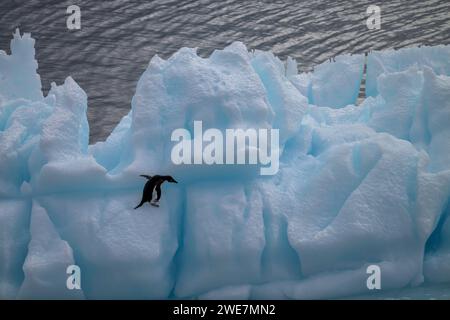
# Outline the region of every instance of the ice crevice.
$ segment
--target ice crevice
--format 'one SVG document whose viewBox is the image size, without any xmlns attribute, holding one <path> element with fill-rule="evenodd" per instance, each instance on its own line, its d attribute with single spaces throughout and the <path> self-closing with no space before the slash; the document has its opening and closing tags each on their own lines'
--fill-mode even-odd
<svg viewBox="0 0 450 320">
<path fill-rule="evenodd" d="M 236 42 L 204 59 L 198 56 L 195 49 L 183 48 L 166 60 L 154 56 L 139 80 L 129 111 L 106 140 L 89 145 L 89 127 L 86 115 L 87 95 L 70 76 L 60 85 L 53 84 L 46 97 L 42 92 L 32 36 L 17 31 L 11 42 L 11 55 L 0 50 L 0 298 L 128 299 L 214 298 L 336 298 L 366 293 L 367 265 L 376 264 L 382 269 L 383 291 L 428 283 L 450 283 L 450 223 L 448 202 L 450 195 L 450 46 L 439 46 L 369 52 L 367 56 L 365 79 L 366 100 L 357 102 L 366 61 L 363 55 L 344 54 L 316 66 L 313 72 L 299 73 L 294 59 L 282 61 L 270 52 L 248 50 L 243 43 Z M 280 133 L 280 170 L 273 176 L 259 176 L 254 166 L 230 165 L 174 165 L 171 156 L 173 129 L 184 128 L 192 133 L 194 121 L 202 121 L 203 128 L 278 129 Z M 145 181 L 139 174 L 171 174 L 179 181 L 178 185 L 164 184 L 160 208 L 145 206 L 135 211 Z M 82 273 L 81 290 L 66 290 L 67 265 L 79 265 Z"/>
</svg>

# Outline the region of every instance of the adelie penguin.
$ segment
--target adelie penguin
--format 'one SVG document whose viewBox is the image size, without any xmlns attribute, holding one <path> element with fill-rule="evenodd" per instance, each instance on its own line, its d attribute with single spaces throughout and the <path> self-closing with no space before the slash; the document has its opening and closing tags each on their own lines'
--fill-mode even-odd
<svg viewBox="0 0 450 320">
<path fill-rule="evenodd" d="M 141 207 L 145 202 L 149 202 L 152 206 L 159 207 L 159 202 L 161 195 L 161 184 L 166 181 L 173 183 L 178 183 L 173 177 L 169 176 L 163 176 L 157 175 L 153 176 L 143 175 L 139 175 L 148 179 L 148 180 L 144 187 L 143 192 L 142 199 L 139 205 L 137 205 L 134 209 Z M 152 202 L 153 192 L 156 191 L 157 195 L 156 199 Z"/>
</svg>

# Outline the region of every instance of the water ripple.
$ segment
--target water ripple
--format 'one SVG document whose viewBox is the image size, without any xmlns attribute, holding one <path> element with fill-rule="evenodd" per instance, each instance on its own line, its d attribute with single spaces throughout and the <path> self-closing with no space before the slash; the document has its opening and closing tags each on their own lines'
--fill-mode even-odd
<svg viewBox="0 0 450 320">
<path fill-rule="evenodd" d="M 282 58 L 289 56 L 297 59 L 301 71 L 311 70 L 313 66 L 341 53 L 360 53 L 373 49 L 399 48 L 408 46 L 450 44 L 450 2 L 445 0 L 376 1 L 381 8 L 382 30 L 368 30 L 365 24 L 367 7 L 375 2 L 370 0 L 348 1 L 249 0 L 245 1 L 231 0 L 222 1 L 204 0 L 141 1 L 133 0 L 92 1 L 84 0 L 76 1 L 82 11 L 82 30 L 69 32 L 66 28 L 66 9 L 74 1 L 40 0 L 8 0 L 0 2 L 0 49 L 7 49 L 15 27 L 20 26 L 22 31 L 31 32 L 37 40 L 36 46 L 39 69 L 45 92 L 49 89 L 51 81 L 62 82 L 66 76 L 71 75 L 89 95 L 88 115 L 91 131 L 91 142 L 104 139 L 130 108 L 130 102 L 138 79 L 155 53 L 166 59 L 182 46 L 198 47 L 201 56 L 208 56 L 214 49 L 221 48 L 237 40 L 244 42 L 250 49 L 271 50 Z"/>
</svg>

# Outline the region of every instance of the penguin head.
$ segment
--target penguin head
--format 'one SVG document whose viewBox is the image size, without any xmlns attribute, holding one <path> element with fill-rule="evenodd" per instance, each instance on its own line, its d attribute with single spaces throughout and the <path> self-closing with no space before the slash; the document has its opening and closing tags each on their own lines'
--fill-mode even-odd
<svg viewBox="0 0 450 320">
<path fill-rule="evenodd" d="M 171 176 L 167 176 L 166 178 L 166 182 L 167 181 L 171 183 L 179 183 Z"/>
</svg>

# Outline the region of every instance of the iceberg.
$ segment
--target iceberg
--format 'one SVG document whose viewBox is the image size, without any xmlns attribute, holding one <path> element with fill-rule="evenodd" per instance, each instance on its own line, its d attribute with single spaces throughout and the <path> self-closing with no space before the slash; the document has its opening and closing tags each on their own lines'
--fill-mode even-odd
<svg viewBox="0 0 450 320">
<path fill-rule="evenodd" d="M 341 298 L 372 293 L 367 287 L 368 265 L 380 266 L 382 291 L 429 284 L 450 285 L 450 46 L 441 46 L 370 52 L 367 58 L 366 99 L 356 107 L 365 61 L 364 55 L 343 55 L 317 66 L 313 72 L 298 74 L 295 60 L 282 61 L 269 52 L 247 50 L 244 44 L 237 42 L 204 58 L 198 56 L 195 49 L 182 48 L 166 61 L 155 55 L 139 80 L 129 114 L 124 117 L 106 140 L 90 145 L 86 94 L 70 76 L 60 85 L 53 83 L 48 94 L 43 96 L 34 53 L 34 38 L 17 30 L 11 42 L 11 55 L 0 50 L 0 299 L 160 299 L 192 298 L 205 299 L 312 299 Z M 279 129 L 280 150 L 279 171 L 274 175 L 262 177 L 252 165 L 176 165 L 171 160 L 171 133 L 179 127 L 193 133 L 195 121 L 202 121 L 204 129 Z M 164 186 L 159 208 L 145 206 L 138 210 L 133 209 L 140 199 L 144 182 L 140 174 L 171 174 L 180 184 Z M 81 269 L 81 290 L 70 290 L 66 287 L 67 267 L 75 264 Z"/>
</svg>

